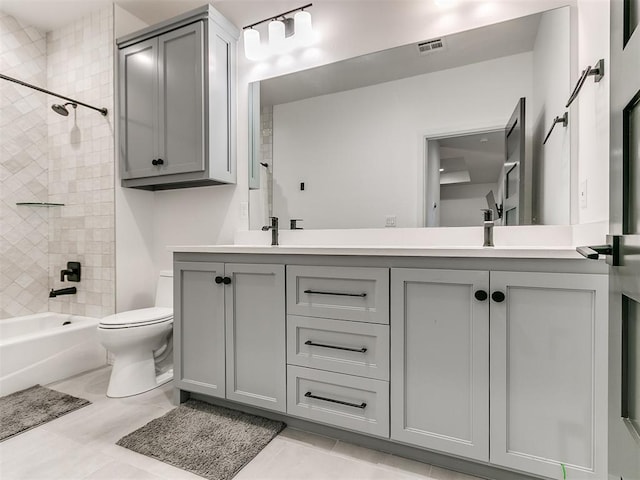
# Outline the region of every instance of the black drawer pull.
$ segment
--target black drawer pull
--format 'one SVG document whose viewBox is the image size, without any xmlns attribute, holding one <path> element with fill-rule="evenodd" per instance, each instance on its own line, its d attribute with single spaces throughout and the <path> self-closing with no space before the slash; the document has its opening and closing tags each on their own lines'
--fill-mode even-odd
<svg viewBox="0 0 640 480">
<path fill-rule="evenodd" d="M 316 343 L 310 340 L 306 340 L 308 341 L 305 341 L 305 345 L 314 346 L 333 349 L 348 351 L 363 353 L 367 353 L 367 349 L 366 347 L 356 348 L 337 346 L 324 344 Z"/>
<path fill-rule="evenodd" d="M 363 409 L 365 409 L 367 405 L 364 401 L 360 404 L 351 403 L 333 399 L 314 395 L 310 392 L 306 392 L 305 397 L 321 400 L 329 402 L 343 405 Z"/>
<path fill-rule="evenodd" d="M 216 276 L 215 279 L 215 283 L 218 284 L 222 284 L 224 280 L 223 277 L 219 276 Z"/>
<path fill-rule="evenodd" d="M 366 297 L 368 293 L 361 293 L 357 294 L 353 293 L 335 292 L 318 291 L 310 290 L 304 290 L 304 293 L 309 294 L 331 295 L 338 296 L 343 296 L 362 297 Z"/>
</svg>

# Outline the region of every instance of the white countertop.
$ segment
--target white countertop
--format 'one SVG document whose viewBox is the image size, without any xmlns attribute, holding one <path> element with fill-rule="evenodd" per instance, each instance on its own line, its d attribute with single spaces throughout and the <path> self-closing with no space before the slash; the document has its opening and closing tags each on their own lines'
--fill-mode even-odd
<svg viewBox="0 0 640 480">
<path fill-rule="evenodd" d="M 542 259 L 585 259 L 575 251 L 575 247 L 519 247 L 513 246 L 495 247 L 455 246 L 451 247 L 433 246 L 363 246 L 351 245 L 345 246 L 291 245 L 275 246 L 253 245 L 181 245 L 168 247 L 169 251 L 188 253 L 245 254 L 290 255 L 326 255 L 349 256 L 390 256 L 413 257 L 452 257 L 475 258 L 519 258 Z"/>
</svg>

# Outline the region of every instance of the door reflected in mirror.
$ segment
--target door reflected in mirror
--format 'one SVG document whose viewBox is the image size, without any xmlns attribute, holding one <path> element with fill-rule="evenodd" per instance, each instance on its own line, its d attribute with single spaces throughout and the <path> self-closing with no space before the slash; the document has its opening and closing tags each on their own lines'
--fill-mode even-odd
<svg viewBox="0 0 640 480">
<path fill-rule="evenodd" d="M 250 227 L 256 230 L 267 224 L 268 216 L 278 216 L 286 226 L 291 218 L 304 219 L 304 229 L 408 227 L 481 225 L 490 191 L 497 205 L 507 207 L 498 224 L 568 224 L 570 219 L 570 140 L 568 128 L 556 128 L 544 147 L 541 142 L 554 117 L 563 114 L 570 87 L 570 7 L 565 7 L 438 38 L 440 47 L 426 52 L 416 43 L 250 84 Z M 429 145 L 439 142 L 441 164 L 435 172 L 429 162 Z M 523 116 L 514 121 L 514 108 L 521 99 L 527 99 L 520 112 Z M 490 147 L 503 156 L 490 161 L 484 147 Z M 509 132 L 518 132 L 517 140 L 507 141 Z M 476 151 L 468 147 L 476 142 Z"/>
</svg>

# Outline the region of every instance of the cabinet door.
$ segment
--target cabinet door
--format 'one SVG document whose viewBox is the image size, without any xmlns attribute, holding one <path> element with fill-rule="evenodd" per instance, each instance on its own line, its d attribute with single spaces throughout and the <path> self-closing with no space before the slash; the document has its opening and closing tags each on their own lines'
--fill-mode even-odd
<svg viewBox="0 0 640 480">
<path fill-rule="evenodd" d="M 119 110 L 120 140 L 120 174 L 122 179 L 127 179 L 152 176 L 156 174 L 156 167 L 151 164 L 157 157 L 158 99 L 157 55 L 158 47 L 157 37 L 120 49 L 119 60 L 119 92 L 120 106 Z"/>
<path fill-rule="evenodd" d="M 197 22 L 162 35 L 158 38 L 159 102 L 159 150 L 158 155 L 162 160 L 162 165 L 157 166 L 157 174 L 168 174 L 204 171 L 205 166 L 204 123 L 203 29 L 202 22 Z"/>
<path fill-rule="evenodd" d="M 491 272 L 491 399 L 491 463 L 551 478 L 563 478 L 562 463 L 567 471 L 567 478 L 606 478 L 607 429 L 607 276 L 591 275 L 509 272 Z M 497 291 L 505 295 L 495 297 Z"/>
<path fill-rule="evenodd" d="M 225 276 L 232 281 L 225 289 L 227 361 L 227 399 L 282 412 L 286 412 L 285 301 L 284 265 L 257 265 L 225 264 Z"/>
<path fill-rule="evenodd" d="M 391 269 L 391 439 L 487 462 L 489 454 L 488 386 L 489 352 L 489 301 L 475 292 L 488 292 L 489 272 L 409 269 Z"/>
<path fill-rule="evenodd" d="M 175 262 L 174 268 L 174 380 L 177 388 L 223 398 L 225 397 L 225 353 L 224 292 L 223 283 L 217 284 L 215 279 L 224 275 L 224 264 L 201 262 Z"/>
</svg>

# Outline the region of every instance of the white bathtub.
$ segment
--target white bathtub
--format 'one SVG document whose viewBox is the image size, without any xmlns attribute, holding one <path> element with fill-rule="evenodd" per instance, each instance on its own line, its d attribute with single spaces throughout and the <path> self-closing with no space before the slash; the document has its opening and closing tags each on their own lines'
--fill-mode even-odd
<svg viewBox="0 0 640 480">
<path fill-rule="evenodd" d="M 99 320 L 94 318 L 56 313 L 43 313 L 8 319 L 0 320 L 0 397 L 37 384 L 42 385 L 72 376 L 106 364 L 106 352 L 97 339 L 97 327 Z"/>
</svg>

